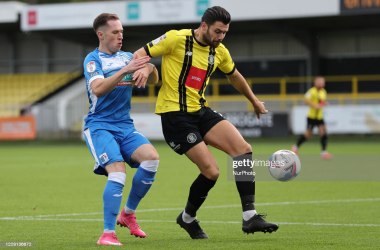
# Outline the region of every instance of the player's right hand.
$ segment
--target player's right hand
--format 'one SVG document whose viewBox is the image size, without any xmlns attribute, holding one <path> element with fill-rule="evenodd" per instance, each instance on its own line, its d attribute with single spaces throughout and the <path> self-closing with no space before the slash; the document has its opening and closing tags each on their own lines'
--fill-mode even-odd
<svg viewBox="0 0 380 250">
<path fill-rule="evenodd" d="M 126 72 L 127 70 L 127 74 L 135 72 L 135 71 L 140 69 L 146 67 L 146 63 L 150 61 L 151 58 L 149 56 L 145 56 L 140 58 L 137 58 L 137 54 L 134 54 L 132 59 L 125 67 Z"/>
<path fill-rule="evenodd" d="M 268 112 L 268 111 L 265 106 L 265 102 L 258 101 L 254 103 L 253 102 L 254 111 L 258 119 L 260 119 L 260 114 L 267 114 Z"/>
</svg>

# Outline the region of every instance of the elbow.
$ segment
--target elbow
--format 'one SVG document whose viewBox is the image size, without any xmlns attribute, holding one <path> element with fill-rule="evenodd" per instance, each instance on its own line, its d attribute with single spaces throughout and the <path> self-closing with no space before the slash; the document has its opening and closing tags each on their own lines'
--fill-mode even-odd
<svg viewBox="0 0 380 250">
<path fill-rule="evenodd" d="M 95 96 L 99 98 L 100 97 L 104 95 L 106 93 L 102 93 L 104 92 L 102 91 L 98 88 L 93 88 L 92 91 Z"/>
<path fill-rule="evenodd" d="M 152 80 L 153 85 L 154 84 L 157 84 L 159 80 L 159 79 L 158 75 L 155 75 Z"/>
</svg>

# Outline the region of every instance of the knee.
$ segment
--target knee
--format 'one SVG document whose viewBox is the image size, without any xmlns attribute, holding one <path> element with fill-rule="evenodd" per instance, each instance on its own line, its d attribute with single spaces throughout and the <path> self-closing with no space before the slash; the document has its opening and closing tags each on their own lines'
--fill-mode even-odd
<svg viewBox="0 0 380 250">
<path fill-rule="evenodd" d="M 159 159 L 159 154 L 156 152 L 158 151 L 152 150 L 146 154 L 144 158 L 145 158 L 144 161 L 158 161 Z"/>
<path fill-rule="evenodd" d="M 159 154 L 157 152 L 153 152 L 148 156 L 148 160 L 157 160 L 158 162 L 159 158 Z"/>
<path fill-rule="evenodd" d="M 246 143 L 244 153 L 248 153 L 252 152 L 252 146 L 250 144 Z"/>
<path fill-rule="evenodd" d="M 205 171 L 202 171 L 202 174 L 207 178 L 211 180 L 217 181 L 216 180 L 218 179 L 219 175 L 219 168 L 209 168 Z"/>
<path fill-rule="evenodd" d="M 325 128 L 322 128 L 320 131 L 320 136 L 323 136 L 321 137 L 326 136 L 327 136 L 327 133 Z"/>
<path fill-rule="evenodd" d="M 218 179 L 219 175 L 219 170 L 215 170 L 217 171 L 213 171 L 209 173 L 209 176 L 206 176 L 208 179 L 216 181 Z"/>
<path fill-rule="evenodd" d="M 126 172 L 125 167 L 125 166 L 124 162 L 115 162 L 113 163 L 112 163 L 106 166 L 105 169 L 108 172 L 106 173 L 119 172 L 125 173 Z"/>
<path fill-rule="evenodd" d="M 238 152 L 237 155 L 241 155 L 249 153 L 253 152 L 252 151 L 252 146 L 246 142 L 243 142 L 245 143 L 241 145 L 237 151 Z"/>
<path fill-rule="evenodd" d="M 312 132 L 307 131 L 304 136 L 307 140 L 308 139 L 311 137 L 312 133 Z"/>
</svg>

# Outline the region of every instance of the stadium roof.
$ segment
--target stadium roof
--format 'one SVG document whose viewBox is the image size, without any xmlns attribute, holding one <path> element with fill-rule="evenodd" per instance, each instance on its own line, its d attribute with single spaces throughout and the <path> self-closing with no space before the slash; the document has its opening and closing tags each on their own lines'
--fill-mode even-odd
<svg viewBox="0 0 380 250">
<path fill-rule="evenodd" d="M 0 2 L 0 32 L 10 32 L 14 30 L 48 34 L 75 41 L 92 44 L 95 37 L 92 27 L 92 22 L 97 15 L 103 12 L 116 13 L 125 27 L 125 38 L 153 38 L 160 35 L 170 29 L 195 28 L 199 25 L 201 17 L 207 7 L 218 5 L 225 7 L 231 14 L 232 20 L 229 33 L 282 32 L 301 33 L 322 30 L 347 29 L 380 28 L 380 1 L 370 0 L 273 0 L 237 0 L 233 1 L 227 0 L 147 0 L 145 1 L 115 1 L 74 3 L 29 5 L 18 2 Z"/>
</svg>

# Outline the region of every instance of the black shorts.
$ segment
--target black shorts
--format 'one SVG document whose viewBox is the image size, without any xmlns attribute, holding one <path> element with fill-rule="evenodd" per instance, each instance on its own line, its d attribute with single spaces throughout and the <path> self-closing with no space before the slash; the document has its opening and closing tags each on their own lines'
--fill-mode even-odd
<svg viewBox="0 0 380 250">
<path fill-rule="evenodd" d="M 314 126 L 324 125 L 325 123 L 323 119 L 319 120 L 320 119 L 315 119 L 307 118 L 307 129 L 312 130 L 313 130 Z"/>
<path fill-rule="evenodd" d="M 221 114 L 213 110 L 208 107 L 202 107 L 199 111 L 191 113 L 179 111 L 163 113 L 161 115 L 161 120 L 163 132 L 164 137 L 168 145 L 177 153 L 181 155 L 187 152 L 191 148 L 199 143 L 203 141 L 203 138 L 209 130 L 219 122 L 225 119 Z"/>
</svg>

